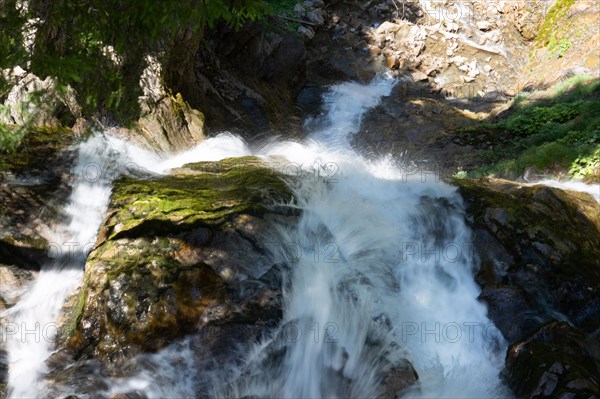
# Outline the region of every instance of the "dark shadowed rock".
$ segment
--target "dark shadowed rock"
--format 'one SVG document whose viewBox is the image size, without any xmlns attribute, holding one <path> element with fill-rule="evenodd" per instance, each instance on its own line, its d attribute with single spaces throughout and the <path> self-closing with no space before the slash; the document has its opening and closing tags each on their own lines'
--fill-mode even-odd
<svg viewBox="0 0 600 399">
<path fill-rule="evenodd" d="M 504 375 L 506 380 L 515 393 L 521 397 L 549 398 L 568 397 L 592 397 L 600 395 L 600 362 L 597 356 L 600 343 L 596 338 L 587 338 L 566 323 L 551 321 L 524 339 L 513 344 L 508 350 Z"/>
<path fill-rule="evenodd" d="M 504 374 L 508 384 L 519 397 L 552 398 L 587 398 L 599 395 L 600 349 L 597 333 L 600 326 L 600 262 L 600 206 L 590 195 L 541 186 L 525 186 L 517 183 L 495 179 L 455 180 L 467 206 L 467 212 L 475 230 L 474 244 L 481 266 L 477 274 L 477 280 L 484 288 L 479 298 L 487 303 L 490 317 L 512 345 L 508 350 Z"/>
<path fill-rule="evenodd" d="M 198 87 L 197 93 L 189 98 L 190 104 L 202 110 L 205 115 L 208 128 L 213 131 L 235 129 L 247 135 L 253 135 L 273 129 L 288 133 L 301 129 L 301 122 L 297 115 L 295 99 L 305 83 L 306 65 L 306 47 L 298 33 L 294 32 L 277 18 L 263 24 L 251 23 L 238 30 L 234 30 L 221 26 L 207 33 L 204 43 L 196 56 L 195 74 Z"/>
<path fill-rule="evenodd" d="M 522 289 L 510 287 L 500 287 L 496 288 L 485 288 L 478 298 L 482 300 L 488 305 L 488 315 L 494 322 L 497 327 L 508 341 L 512 342 L 537 328 L 539 324 L 545 320 L 543 316 L 538 312 L 536 312 L 528 302 L 526 294 Z"/>
<path fill-rule="evenodd" d="M 467 210 L 475 229 L 475 247 L 482 264 L 477 280 L 484 286 L 483 299 L 489 300 L 492 315 L 502 324 L 501 319 L 510 315 L 545 320 L 551 317 L 568 319 L 577 327 L 589 333 L 596 331 L 600 325 L 600 308 L 598 304 L 600 296 L 600 213 L 600 205 L 588 194 L 564 191 L 559 189 L 541 186 L 526 186 L 498 179 L 480 179 L 476 180 L 454 180 L 467 205 Z M 479 234 L 485 230 L 482 240 Z"/>
</svg>

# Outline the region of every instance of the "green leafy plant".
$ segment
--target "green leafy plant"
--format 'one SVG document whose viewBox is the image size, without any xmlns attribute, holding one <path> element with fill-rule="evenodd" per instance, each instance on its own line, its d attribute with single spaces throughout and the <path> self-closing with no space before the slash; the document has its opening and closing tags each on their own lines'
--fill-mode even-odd
<svg viewBox="0 0 600 399">
<path fill-rule="evenodd" d="M 556 94 L 545 100 L 540 100 L 535 103 L 521 103 L 513 107 L 512 112 L 506 119 L 490 124 L 483 124 L 475 129 L 475 134 L 489 130 L 497 132 L 498 136 L 506 138 L 503 143 L 499 143 L 494 149 L 483 150 L 478 153 L 478 159 L 486 165 L 474 171 L 473 175 L 487 175 L 491 174 L 504 177 L 515 178 L 523 174 L 526 169 L 532 167 L 539 172 L 552 171 L 561 171 L 577 178 L 589 178 L 599 170 L 600 142 L 600 116 L 597 111 L 600 107 L 600 80 L 587 77 L 575 76 L 551 88 L 550 92 Z"/>
</svg>

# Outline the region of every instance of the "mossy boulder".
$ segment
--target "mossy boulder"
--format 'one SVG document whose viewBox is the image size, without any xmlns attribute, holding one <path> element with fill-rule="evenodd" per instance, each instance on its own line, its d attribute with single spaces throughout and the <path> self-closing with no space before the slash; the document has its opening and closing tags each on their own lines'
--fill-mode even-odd
<svg viewBox="0 0 600 399">
<path fill-rule="evenodd" d="M 484 289 L 497 289 L 507 287 L 521 291 L 524 300 L 540 315 L 557 317 L 556 313 L 588 332 L 594 332 L 600 325 L 600 206 L 589 194 L 574 192 L 543 186 L 525 186 L 517 183 L 496 179 L 465 180 L 455 180 L 464 199 L 475 229 L 475 244 L 482 262 L 482 267 L 477 277 Z"/>
<path fill-rule="evenodd" d="M 600 205 L 588 194 L 541 186 L 528 186 L 502 179 L 454 180 L 465 201 L 469 218 L 474 230 L 474 246 L 482 265 L 475 277 L 483 289 L 480 298 L 487 303 L 490 317 L 512 345 L 507 354 L 506 377 L 512 389 L 521 397 L 587 397 L 598 392 L 599 348 L 596 335 L 600 324 Z"/>
<path fill-rule="evenodd" d="M 62 335 L 77 356 L 94 357 L 113 365 L 138 353 L 157 350 L 174 340 L 190 334 L 218 328 L 243 332 L 250 326 L 253 334 L 260 334 L 262 326 L 275 325 L 281 317 L 280 282 L 266 277 L 277 267 L 269 253 L 268 225 L 292 216 L 285 208 L 277 205 L 291 200 L 291 194 L 281 177 L 263 166 L 257 158 L 248 157 L 214 162 L 205 162 L 187 165 L 168 176 L 147 180 L 120 179 L 115 182 L 108 212 L 97 242 L 87 261 L 83 287 L 65 319 Z M 219 341 L 211 338 L 211 345 L 219 345 Z"/>
</svg>

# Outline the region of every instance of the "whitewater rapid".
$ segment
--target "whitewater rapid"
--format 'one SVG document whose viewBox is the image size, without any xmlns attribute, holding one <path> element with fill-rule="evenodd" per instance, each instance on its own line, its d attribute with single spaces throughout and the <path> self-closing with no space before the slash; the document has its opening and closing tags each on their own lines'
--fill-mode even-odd
<svg viewBox="0 0 600 399">
<path fill-rule="evenodd" d="M 105 213 L 113 179 L 122 174 L 163 174 L 186 163 L 249 155 L 259 156 L 268 164 L 288 164 L 297 167 L 278 169 L 292 174 L 296 204 L 303 212 L 298 225 L 279 226 L 277 232 L 282 244 L 292 244 L 302 252 L 293 261 L 287 252 L 275 253 L 286 266 L 283 319 L 279 327 L 260 342 L 240 354 L 242 366 L 223 365 L 222 370 L 207 377 L 194 362 L 194 349 L 187 339 L 174 344 L 157 353 L 142 356 L 133 376 L 119 379 L 106 379 L 108 390 L 97 393 L 103 397 L 134 391 L 149 398 L 195 396 L 201 379 L 209 385 L 208 397 L 238 397 L 249 396 L 289 398 L 349 397 L 374 397 L 380 393 L 383 375 L 409 361 L 420 378 L 405 397 L 489 397 L 510 396 L 499 379 L 507 344 L 487 316 L 486 306 L 477 300 L 480 291 L 472 276 L 477 264 L 473 253 L 471 232 L 464 223 L 464 207 L 456 189 L 441 182 L 432 172 L 408 167 L 389 156 L 372 161 L 357 154 L 350 145 L 352 134 L 358 130 L 362 116 L 392 90 L 395 80 L 381 75 L 368 84 L 346 83 L 332 87 L 324 98 L 323 117 L 304 143 L 275 141 L 256 147 L 248 146 L 241 138 L 226 133 L 208 139 L 189 151 L 165 158 L 103 133 L 79 145 L 71 197 L 65 209 L 65 224 L 57 226 L 52 240 L 62 252 L 53 263 L 46 266 L 28 293 L 5 314 L 12 322 L 30 325 L 55 323 L 65 299 L 81 284 L 83 265 Z M 9 354 L 9 397 L 45 397 L 45 360 L 53 353 L 53 334 L 37 343 L 15 337 L 6 344 Z M 275 346 L 284 354 L 275 367 L 261 367 Z M 65 257 L 64 248 L 70 241 L 79 243 L 78 250 Z"/>
</svg>

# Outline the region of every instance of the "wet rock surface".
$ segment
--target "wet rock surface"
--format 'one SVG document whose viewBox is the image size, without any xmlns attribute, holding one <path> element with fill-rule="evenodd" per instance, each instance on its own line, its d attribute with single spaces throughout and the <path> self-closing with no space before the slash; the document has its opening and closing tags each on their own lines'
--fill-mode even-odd
<svg viewBox="0 0 600 399">
<path fill-rule="evenodd" d="M 65 129 L 44 127 L 40 128 L 34 127 L 14 153 L 3 155 L 0 168 L 0 263 L 37 271 L 42 264 L 48 260 L 49 237 L 53 223 L 62 217 L 62 207 L 70 192 L 69 181 L 71 177 L 70 167 L 73 163 L 74 154 L 70 147 L 76 138 L 73 131 Z"/>
<path fill-rule="evenodd" d="M 263 383 L 264 375 L 279 376 L 284 372 L 281 366 L 288 363 L 294 352 L 293 346 L 299 344 L 301 326 L 312 326 L 315 321 L 308 319 L 293 319 L 281 324 L 270 339 L 259 356 L 253 357 L 249 363 L 243 365 L 236 383 L 240 386 L 250 386 Z M 369 335 L 373 339 L 369 342 L 370 356 L 376 359 L 374 363 L 386 365 L 380 373 L 376 373 L 373 377 L 379 381 L 378 399 L 393 399 L 398 398 L 407 393 L 409 389 L 417 389 L 419 377 L 411 363 L 405 359 L 398 359 L 392 364 L 382 352 L 384 345 L 384 339 L 380 340 L 376 339 L 377 333 L 384 335 L 380 331 Z M 333 340 L 327 344 L 327 351 L 332 354 L 341 354 L 341 361 L 333 364 L 326 368 L 324 374 L 320 379 L 321 384 L 320 391 L 330 396 L 351 397 L 353 392 L 361 388 L 356 386 L 356 382 L 345 370 L 349 355 L 345 348 L 339 345 L 337 341 Z M 236 395 L 231 391 L 226 390 L 222 393 L 227 397 Z M 389 327 L 382 328 L 389 332 Z"/>
<path fill-rule="evenodd" d="M 461 155 L 480 149 L 493 149 L 494 140 L 510 140 L 481 132 L 475 137 L 459 137 L 454 130 L 494 116 L 523 87 L 535 87 L 599 67 L 596 48 L 598 3 L 594 2 L 545 1 L 479 2 L 462 9 L 467 19 L 447 18 L 447 9 L 457 9 L 457 2 L 444 1 L 431 8 L 417 1 L 306 1 L 295 10 L 299 25 L 294 31 L 284 24 L 271 28 L 252 23 L 237 32 L 222 27 L 210 33 L 195 59 L 196 94 L 168 95 L 158 86 L 146 85 L 147 112 L 137 131 L 151 147 L 167 151 L 187 149 L 204 138 L 204 114 L 210 131 L 233 127 L 252 137 L 283 130 L 294 137 L 302 132 L 300 115 L 318 114 L 320 97 L 328 85 L 347 80 L 367 81 L 387 70 L 402 80 L 392 94 L 364 118 L 354 144 L 366 153 L 410 153 L 410 157 L 433 166 L 426 170 L 442 175 L 459 165 Z M 262 234 L 274 220 L 292 222 L 296 216 L 264 205 L 290 195 L 284 185 L 250 158 L 241 162 L 202 163 L 181 169 L 172 176 L 146 181 L 123 178 L 116 183 L 110 211 L 87 265 L 85 285 L 70 298 L 61 319 L 61 351 L 50 360 L 51 379 L 58 384 L 79 385 L 82 393 L 107 389 L 100 377 L 132 371 L 128 362 L 139 353 L 156 351 L 193 332 L 198 364 L 224 364 L 239 361 L 233 347 L 255 341 L 280 321 L 282 311 L 280 266 L 274 263 Z M 486 179 L 457 182 L 468 207 L 481 266 L 476 277 L 482 288 L 480 299 L 487 303 L 489 315 L 510 343 L 504 378 L 519 396 L 572 398 L 598 396 L 600 305 L 600 219 L 598 205 L 586 195 Z M 58 215 L 52 198 L 66 198 L 65 180 L 70 162 L 68 152 L 58 154 L 54 147 L 36 149 L 13 161 L 0 182 L 0 262 L 13 266 L 0 266 L 0 312 L 14 304 L 18 288 L 27 285 L 42 262 L 48 245 L 43 233 Z M 394 398 L 418 379 L 410 364 L 392 367 L 382 379 L 382 398 Z M 78 113 L 63 100 L 60 113 L 42 115 L 39 124 L 73 123 Z M 347 391 L 351 383 L 332 368 L 326 377 Z M 8 368 L 0 346 L 0 399 Z M 286 355 L 284 349 L 273 347 L 274 360 Z M 96 373 L 98 380 L 81 382 L 80 377 Z M 544 24 L 565 27 L 553 33 Z M 576 23 L 586 27 L 578 37 Z M 141 397 L 133 391 L 120 397 Z M 65 364 L 77 364 L 63 372 Z"/>
<path fill-rule="evenodd" d="M 498 305 L 503 304 L 527 311 L 530 306 L 545 317 L 557 317 L 553 312 L 557 312 L 576 326 L 592 334 L 600 325 L 597 303 L 600 294 L 597 289 L 600 278 L 600 268 L 598 262 L 600 255 L 600 205 L 588 194 L 573 192 L 542 186 L 526 186 L 499 179 L 456 180 L 475 227 L 475 247 L 479 248 L 482 267 L 477 278 L 484 288 L 484 295 L 493 298 Z M 494 240 L 479 239 L 481 229 L 492 236 Z M 507 286 L 508 290 L 498 291 Z M 497 291 L 485 291 L 489 288 Z"/>
<path fill-rule="evenodd" d="M 474 246 L 482 266 L 475 277 L 483 289 L 479 298 L 487 303 L 489 316 L 512 345 L 508 351 L 505 374 L 510 387 L 519 395 L 525 397 L 587 397 L 598 393 L 598 372 L 600 365 L 598 334 L 600 326 L 600 262 L 600 206 L 590 195 L 541 186 L 526 186 L 498 179 L 480 179 L 476 180 L 455 180 L 464 199 L 474 230 Z"/>
<path fill-rule="evenodd" d="M 8 379 L 8 355 L 5 347 L 7 336 L 10 331 L 13 327 L 8 325 L 8 318 L 3 315 L 3 312 L 15 305 L 21 296 L 37 276 L 37 272 L 23 269 L 17 266 L 0 264 L 0 398 L 6 398 L 6 386 Z"/>
<path fill-rule="evenodd" d="M 600 347 L 600 343 L 597 338 L 586 337 L 568 324 L 563 322 L 553 321 L 544 325 L 524 339 L 512 345 L 508 350 L 504 376 L 516 394 L 523 397 L 550 398 L 565 398 L 594 397 L 600 395 L 600 382 L 597 378 L 600 374 L 598 351 Z"/>
</svg>

